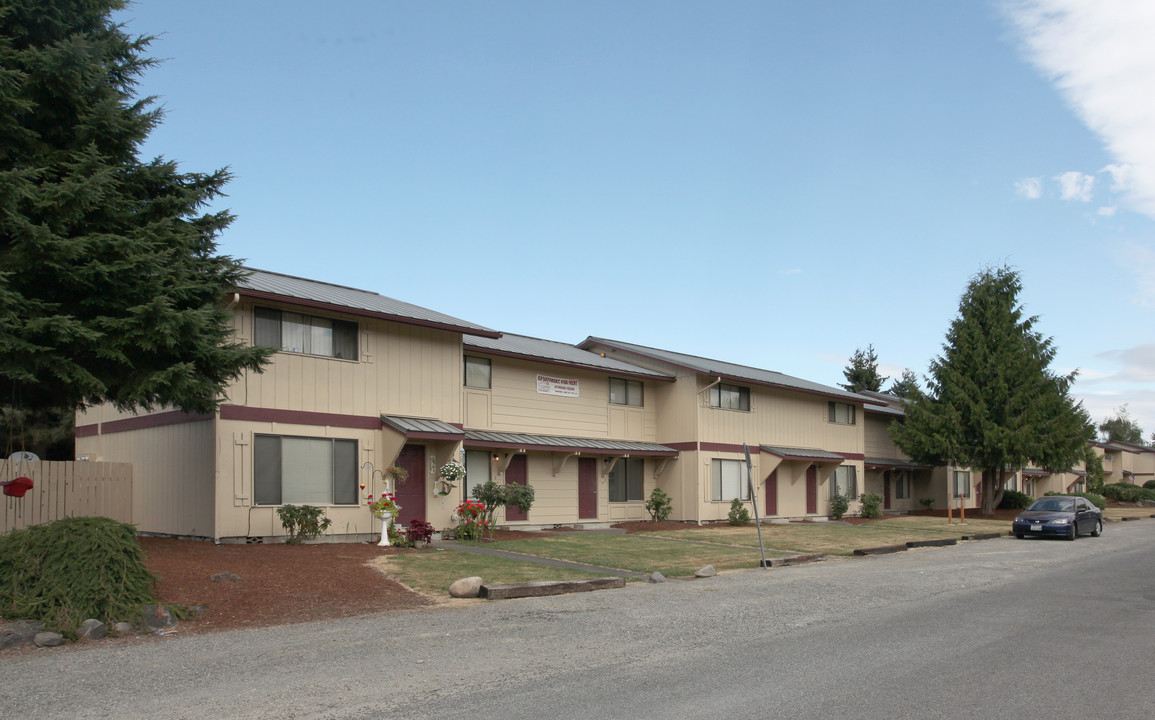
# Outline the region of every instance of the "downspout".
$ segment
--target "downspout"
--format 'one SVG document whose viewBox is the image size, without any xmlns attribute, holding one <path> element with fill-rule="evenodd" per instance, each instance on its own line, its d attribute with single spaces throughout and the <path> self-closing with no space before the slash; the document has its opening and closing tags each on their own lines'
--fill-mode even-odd
<svg viewBox="0 0 1155 720">
<path fill-rule="evenodd" d="M 699 490 L 699 485 L 697 481 L 700 477 L 701 472 L 700 443 L 701 409 L 700 402 L 696 402 L 695 413 L 695 454 L 699 456 L 695 464 L 695 490 Z M 700 496 L 695 491 L 695 506 L 696 524 L 702 526 L 701 511 L 701 503 Z M 713 387 L 721 383 L 723 377 L 719 376 L 714 381 L 698 391 L 696 395 L 696 399 L 703 393 L 709 390 Z"/>
</svg>

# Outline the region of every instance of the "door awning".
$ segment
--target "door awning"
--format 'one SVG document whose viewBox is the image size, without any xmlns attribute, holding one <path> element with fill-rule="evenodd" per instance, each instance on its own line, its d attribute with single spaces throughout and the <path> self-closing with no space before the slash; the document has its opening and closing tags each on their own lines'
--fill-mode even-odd
<svg viewBox="0 0 1155 720">
<path fill-rule="evenodd" d="M 761 451 L 782 458 L 783 460 L 809 462 L 822 464 L 827 463 L 836 463 L 840 464 L 846 460 L 844 456 L 836 453 L 822 450 L 761 445 L 759 447 Z"/>
<path fill-rule="evenodd" d="M 519 433 L 496 432 L 473 430 L 464 430 L 464 447 L 469 448 L 500 449 L 546 452 L 584 453 L 594 455 L 652 457 L 677 457 L 679 453 L 675 449 L 654 443 L 619 440 L 564 437 Z"/>
<path fill-rule="evenodd" d="M 408 439 L 447 440 L 461 441 L 465 433 L 461 428 L 454 425 L 440 420 L 408 417 L 382 414 L 380 417 L 383 424 L 403 435 Z"/>
</svg>

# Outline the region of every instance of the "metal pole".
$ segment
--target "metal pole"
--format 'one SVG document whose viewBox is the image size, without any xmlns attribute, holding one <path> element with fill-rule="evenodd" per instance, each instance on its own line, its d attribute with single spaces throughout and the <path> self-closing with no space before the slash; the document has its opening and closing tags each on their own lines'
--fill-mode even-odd
<svg viewBox="0 0 1155 720">
<path fill-rule="evenodd" d="M 764 569 L 767 567 L 764 547 L 763 543 L 755 490 L 752 478 L 752 462 L 748 447 L 745 442 L 743 445 L 746 461 L 748 486 L 752 504 L 753 506 L 761 556 L 761 565 Z"/>
</svg>

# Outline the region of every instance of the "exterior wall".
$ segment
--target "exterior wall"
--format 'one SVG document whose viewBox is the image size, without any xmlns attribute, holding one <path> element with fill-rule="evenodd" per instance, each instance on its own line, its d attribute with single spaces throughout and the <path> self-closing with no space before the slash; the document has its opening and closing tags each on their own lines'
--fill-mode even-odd
<svg viewBox="0 0 1155 720">
<path fill-rule="evenodd" d="M 909 456 L 900 450 L 889 435 L 889 427 L 894 418 L 890 415 L 874 413 L 865 413 L 864 430 L 864 452 L 867 457 L 885 458 L 909 460 Z"/>
<path fill-rule="evenodd" d="M 358 318 L 360 362 L 288 352 L 277 352 L 262 373 L 247 373 L 228 390 L 226 402 L 242 406 L 375 417 L 383 413 L 439 419 L 449 422 L 461 422 L 461 401 L 459 391 L 463 372 L 460 334 L 452 332 L 366 318 Z M 233 318 L 238 340 L 252 343 L 253 303 L 241 302 Z M 348 316 L 303 309 L 309 315 L 349 320 Z M 260 306 L 298 311 L 302 308 L 261 302 Z"/>
<path fill-rule="evenodd" d="M 79 456 L 87 455 L 91 460 L 132 463 L 133 469 L 133 520 L 139 531 L 198 537 L 216 537 L 214 506 L 214 420 L 193 421 L 99 435 L 77 436 L 76 451 Z M 129 417 L 107 405 L 91 409 L 77 417 L 78 426 L 125 420 Z"/>
<path fill-rule="evenodd" d="M 639 408 L 609 404 L 609 378 L 618 376 L 608 373 L 487 355 L 466 350 L 465 354 L 491 359 L 491 390 L 464 387 L 465 426 L 470 429 L 550 435 L 655 442 L 658 399 L 654 385 L 667 384 L 644 381 L 643 406 Z M 578 398 L 537 393 L 538 373 L 578 381 Z M 460 376 L 455 380 L 460 385 Z"/>
</svg>

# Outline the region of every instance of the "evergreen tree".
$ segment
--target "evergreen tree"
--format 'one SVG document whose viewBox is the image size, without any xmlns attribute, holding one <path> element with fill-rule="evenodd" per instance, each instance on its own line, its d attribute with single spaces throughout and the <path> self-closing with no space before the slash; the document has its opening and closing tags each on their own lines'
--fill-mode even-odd
<svg viewBox="0 0 1155 720">
<path fill-rule="evenodd" d="M 909 369 L 904 369 L 900 378 L 895 379 L 888 391 L 889 393 L 905 399 L 909 399 L 915 396 L 921 391 L 918 383 L 917 375 Z"/>
<path fill-rule="evenodd" d="M 1006 479 L 1017 469 L 1032 463 L 1052 471 L 1067 470 L 1083 457 L 1084 447 L 1094 434 L 1087 412 L 1069 396 L 1075 373 L 1060 376 L 1048 370 L 1056 352 L 1053 342 L 1033 329 L 1038 318 L 1024 316 L 1018 301 L 1022 281 L 1016 271 L 1003 267 L 985 269 L 972 278 L 960 303 L 959 314 L 949 327 L 942 355 L 931 363 L 928 390 L 907 403 L 905 423 L 892 423 L 890 433 L 898 446 L 917 462 L 937 465 L 949 462 L 981 471 L 982 511 L 990 515 L 1001 500 Z"/>
<path fill-rule="evenodd" d="M 1116 409 L 1115 416 L 1104 420 L 1097 426 L 1104 441 L 1119 441 L 1143 446 L 1143 430 L 1128 412 L 1126 403 Z"/>
<path fill-rule="evenodd" d="M 848 384 L 840 384 L 843 388 L 851 392 L 869 391 L 878 392 L 888 377 L 880 376 L 878 372 L 878 357 L 871 343 L 865 351 L 860 348 L 856 350 L 843 372 Z"/>
<path fill-rule="evenodd" d="M 215 409 L 223 389 L 246 370 L 259 371 L 270 355 L 269 349 L 246 347 L 233 341 L 224 298 L 244 275 L 238 260 L 216 254 L 216 238 L 232 220 L 230 213 L 206 211 L 229 177 L 228 172 L 182 173 L 172 160 L 138 160 L 137 153 L 161 115 L 149 98 L 134 98 L 136 80 L 154 61 L 142 55 L 151 38 L 128 36 L 110 15 L 125 6 L 124 0 L 6 0 L 0 7 L 0 236 L 0 402 L 16 411 L 48 409 L 64 411 L 108 400 L 123 410 L 167 405 L 201 413 Z"/>
</svg>

